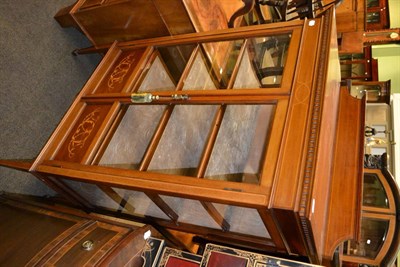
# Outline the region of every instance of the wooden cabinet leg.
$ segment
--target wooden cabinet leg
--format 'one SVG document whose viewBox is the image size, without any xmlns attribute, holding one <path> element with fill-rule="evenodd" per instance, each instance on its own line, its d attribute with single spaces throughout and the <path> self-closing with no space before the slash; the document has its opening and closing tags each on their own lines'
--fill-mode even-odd
<svg viewBox="0 0 400 267">
<path fill-rule="evenodd" d="M 60 26 L 64 28 L 69 27 L 74 27 L 79 29 L 79 27 L 70 13 L 70 12 L 75 5 L 76 3 L 75 4 L 63 8 L 58 11 L 54 17 L 56 21 L 60 24 Z"/>
</svg>

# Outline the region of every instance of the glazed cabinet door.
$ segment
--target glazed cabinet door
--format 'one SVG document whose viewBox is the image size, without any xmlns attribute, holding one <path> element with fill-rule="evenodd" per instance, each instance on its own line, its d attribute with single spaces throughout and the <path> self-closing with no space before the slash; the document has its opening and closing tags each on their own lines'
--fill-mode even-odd
<svg viewBox="0 0 400 267">
<path fill-rule="evenodd" d="M 120 47 L 116 44 L 112 47 L 69 111 L 36 163 L 37 171 L 66 192 L 73 192 L 75 199 L 90 206 L 139 218 L 148 218 L 163 226 L 191 228 L 200 226 L 199 231 L 216 235 L 226 232 L 261 247 L 281 251 L 285 249 L 278 230 L 266 208 L 271 191 L 282 138 L 301 35 L 301 28 L 291 27 L 283 31 L 274 31 L 246 37 L 236 36 L 221 41 L 209 40 L 203 42 L 196 40 L 170 45 L 148 43 L 133 47 Z"/>
</svg>

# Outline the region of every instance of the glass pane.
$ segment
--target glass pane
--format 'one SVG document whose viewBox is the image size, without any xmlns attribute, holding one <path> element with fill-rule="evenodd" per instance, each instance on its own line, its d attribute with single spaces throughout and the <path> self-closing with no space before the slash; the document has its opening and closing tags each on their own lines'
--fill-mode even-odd
<svg viewBox="0 0 400 267">
<path fill-rule="evenodd" d="M 168 216 L 157 206 L 154 203 L 145 193 L 131 190 L 127 190 L 118 188 L 113 188 L 132 208 L 128 208 L 126 207 L 123 212 L 131 215 L 144 216 L 149 216 L 169 220 Z"/>
<path fill-rule="evenodd" d="M 363 77 L 369 74 L 366 72 L 365 63 L 361 63 L 357 64 L 358 63 L 351 65 L 351 76 L 349 77 Z"/>
<path fill-rule="evenodd" d="M 387 149 L 384 147 L 371 147 L 371 154 L 374 155 L 381 155 L 387 152 Z"/>
<path fill-rule="evenodd" d="M 368 12 L 367 15 L 367 23 L 380 23 L 381 19 L 380 16 L 380 12 Z"/>
<path fill-rule="evenodd" d="M 114 200 L 103 191 L 96 185 L 92 184 L 69 180 L 65 179 L 62 179 L 63 182 L 85 199 L 92 205 L 109 210 L 116 211 L 120 209 L 119 203 Z"/>
<path fill-rule="evenodd" d="M 188 199 L 176 197 L 166 196 L 160 196 L 179 216 L 178 222 L 186 223 L 211 228 L 220 229 L 220 226 L 215 222 L 202 205 L 199 201 Z"/>
<path fill-rule="evenodd" d="M 158 146 L 148 169 L 152 171 L 166 173 L 184 175 L 195 176 L 196 172 L 211 126 L 217 106 L 203 105 L 196 106 L 186 105 L 177 105 L 174 109 L 168 124 Z"/>
<path fill-rule="evenodd" d="M 165 68 L 168 72 L 174 84 L 178 84 L 179 81 L 193 52 L 197 45 L 182 45 L 180 46 L 158 47 L 157 50 L 165 66 Z"/>
<path fill-rule="evenodd" d="M 170 74 L 160 56 L 156 56 L 149 68 L 137 92 L 147 92 L 158 91 L 175 90 L 176 85 L 173 78 Z"/>
<path fill-rule="evenodd" d="M 268 132 L 273 116 L 275 108 L 273 105 L 232 105 L 227 107 L 211 156 L 206 172 L 205 178 L 219 180 L 259 184 L 260 180 L 260 168 L 263 157 L 263 152 L 265 151 L 268 140 Z"/>
<path fill-rule="evenodd" d="M 368 8 L 373 7 L 378 7 L 379 5 L 379 0 L 367 0 L 367 6 Z"/>
<path fill-rule="evenodd" d="M 379 179 L 378 175 L 371 173 L 365 173 L 364 175 L 363 194 L 363 205 L 381 208 L 389 208 L 389 204 L 387 196 L 383 186 Z"/>
<path fill-rule="evenodd" d="M 202 47 L 206 64 L 209 70 L 210 76 L 215 81 L 216 87 L 221 89 L 226 88 L 231 77 L 235 66 L 237 63 L 240 51 L 241 48 L 244 42 L 243 40 L 236 40 L 234 41 L 217 42 L 207 43 L 203 43 Z"/>
<path fill-rule="evenodd" d="M 212 203 L 215 207 L 224 218 L 230 225 L 230 232 L 238 233 L 255 236 L 259 237 L 270 238 L 270 235 L 263 222 L 259 214 L 256 209 L 246 208 L 237 206 L 233 206 L 216 203 Z"/>
<path fill-rule="evenodd" d="M 257 38 L 249 39 L 248 52 L 248 59 L 253 67 L 254 74 L 256 75 L 261 85 L 265 87 L 279 86 L 281 82 L 291 36 L 290 34 L 283 34 L 285 35 L 280 35 L 261 38 Z"/>
<path fill-rule="evenodd" d="M 236 89 L 245 89 L 260 88 L 261 84 L 252 65 L 252 62 L 250 61 L 249 52 L 247 49 L 245 52 L 244 50 L 244 55 L 239 68 L 238 71 L 233 88 Z"/>
<path fill-rule="evenodd" d="M 99 165 L 104 165 L 124 168 L 137 169 L 157 126 L 165 108 L 164 106 L 152 105 L 143 106 L 137 105 L 130 105 L 112 138 L 99 163 Z"/>
<path fill-rule="evenodd" d="M 359 243 L 352 241 L 349 242 L 344 251 L 348 255 L 358 256 L 371 259 L 375 259 L 379 252 L 386 238 L 389 226 L 389 221 L 385 220 L 369 218 L 362 218 L 361 231 L 361 239 Z"/>
<path fill-rule="evenodd" d="M 380 138 L 386 138 L 386 125 L 372 125 L 372 128 L 375 129 L 375 135 L 373 136 Z"/>
<path fill-rule="evenodd" d="M 185 84 L 184 82 L 183 90 L 204 90 L 217 89 L 218 86 L 212 78 L 209 68 L 207 65 L 206 60 L 202 53 L 197 53 L 194 61 L 191 67 L 188 75 L 185 79 Z"/>
</svg>

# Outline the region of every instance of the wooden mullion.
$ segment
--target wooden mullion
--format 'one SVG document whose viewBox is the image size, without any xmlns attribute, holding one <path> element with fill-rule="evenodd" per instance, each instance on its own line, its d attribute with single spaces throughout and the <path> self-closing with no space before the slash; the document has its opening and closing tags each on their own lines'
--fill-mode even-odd
<svg viewBox="0 0 400 267">
<path fill-rule="evenodd" d="M 198 178 L 203 178 L 214 146 L 220 127 L 222 120 L 224 114 L 226 109 L 226 105 L 221 106 L 217 113 L 213 123 L 213 127 L 210 133 L 209 137 L 199 164 L 196 176 Z M 218 211 L 212 203 L 204 201 L 200 201 L 202 205 L 215 222 L 220 226 L 223 231 L 229 231 L 230 225 Z"/>
<path fill-rule="evenodd" d="M 219 212 L 211 202 L 201 201 L 202 206 L 203 206 L 208 213 L 221 228 L 222 230 L 226 232 L 229 231 L 230 227 L 230 225 Z"/>
<path fill-rule="evenodd" d="M 226 110 L 226 105 L 222 105 L 219 109 L 216 114 L 212 125 L 213 125 L 209 135 L 208 140 L 202 154 L 198 168 L 196 176 L 198 178 L 203 178 L 205 174 L 206 169 L 211 156 L 212 151 L 222 122 L 222 120 Z"/>
<path fill-rule="evenodd" d="M 174 108 L 174 106 L 168 106 L 165 110 L 162 116 L 159 124 L 155 132 L 145 153 L 141 162 L 138 170 L 141 171 L 145 171 L 147 170 L 156 150 L 159 143 L 163 134 L 168 123 Z"/>
<path fill-rule="evenodd" d="M 91 161 L 91 165 L 98 165 L 115 132 L 123 118 L 127 110 L 127 106 L 126 105 L 122 105 L 120 109 L 116 115 L 114 120 L 113 120 L 112 124 L 109 129 L 105 136 L 103 141 L 100 145 L 98 150 L 94 157 L 92 163 Z"/>
<path fill-rule="evenodd" d="M 209 137 L 201 158 L 196 176 L 198 178 L 203 178 L 205 174 L 206 169 L 211 156 L 212 150 L 214 146 L 220 127 L 226 110 L 227 105 L 222 105 L 217 112 L 214 119 L 213 126 L 210 133 Z M 232 75 L 228 84 L 228 89 L 233 88 L 233 82 L 237 74 L 241 61 L 243 57 L 247 42 L 242 45 L 241 50 Z"/>
<path fill-rule="evenodd" d="M 227 88 L 229 89 L 233 88 L 234 82 L 236 79 L 237 74 L 242 61 L 243 57 L 248 45 L 248 41 L 246 38 L 240 49 L 238 57 L 234 68 L 232 72 L 232 75 L 228 83 Z"/>
<path fill-rule="evenodd" d="M 114 201 L 123 209 L 125 209 L 130 212 L 130 213 L 135 214 L 135 208 L 126 200 L 122 197 L 112 188 L 111 187 L 102 185 L 96 184 L 96 186 Z"/>
<path fill-rule="evenodd" d="M 221 242 L 223 237 L 223 241 L 229 244 L 241 245 L 244 247 L 261 250 L 266 249 L 269 251 L 277 251 L 275 244 L 271 239 L 253 236 L 239 233 L 227 232 L 217 229 L 185 223 L 179 223 L 179 225 L 172 224 L 172 223 L 165 220 L 159 219 L 154 219 L 153 221 L 155 228 L 164 227 L 170 229 L 196 234 L 204 237 L 208 240 L 212 242 Z"/>
<path fill-rule="evenodd" d="M 146 151 L 141 162 L 139 167 L 139 171 L 146 171 L 148 168 L 156 150 L 167 125 L 172 114 L 174 107 L 173 105 L 167 107 L 162 116 L 160 122 Z M 159 207 L 176 225 L 179 217 L 179 216 L 158 194 L 152 193 L 145 193 L 147 197 L 149 197 L 153 203 Z M 181 91 L 184 85 L 184 81 L 188 74 L 193 64 L 196 55 L 198 50 L 198 46 L 193 52 L 188 62 L 176 87 L 176 91 Z"/>
<path fill-rule="evenodd" d="M 162 116 L 160 122 L 150 143 L 145 153 L 139 168 L 140 171 L 146 171 L 154 155 L 156 149 L 168 123 L 173 111 L 174 107 L 175 106 L 171 105 L 167 107 Z M 199 52 L 199 47 L 197 46 L 192 53 L 189 60 L 177 85 L 176 91 L 181 91 L 184 85 L 184 81 L 189 73 L 195 59 L 195 55 Z"/>
<path fill-rule="evenodd" d="M 31 173 L 37 178 L 43 182 L 56 192 L 59 193 L 67 198 L 71 202 L 80 206 L 86 211 L 91 211 L 95 209 L 93 205 L 87 200 L 79 194 L 73 190 L 66 184 L 60 179 L 53 178 L 51 177 L 47 177 L 36 172 Z"/>
<path fill-rule="evenodd" d="M 177 85 L 176 91 L 182 91 L 185 83 L 185 81 L 190 72 L 195 61 L 195 59 L 200 50 L 200 46 L 198 44 L 194 50 L 193 50 L 191 55 L 187 63 L 180 79 Z"/>
<path fill-rule="evenodd" d="M 176 225 L 179 217 L 179 216 L 161 197 L 157 194 L 153 193 L 145 193 L 147 197 L 148 197 L 166 214 Z"/>
</svg>

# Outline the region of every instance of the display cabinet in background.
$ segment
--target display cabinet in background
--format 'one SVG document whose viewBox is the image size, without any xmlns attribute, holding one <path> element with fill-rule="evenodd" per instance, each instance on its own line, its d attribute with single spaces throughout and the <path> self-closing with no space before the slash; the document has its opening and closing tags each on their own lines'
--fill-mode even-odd
<svg viewBox="0 0 400 267">
<path fill-rule="evenodd" d="M 95 46 L 107 44 L 112 44 L 115 40 L 124 41 L 164 36 L 195 32 L 182 0 L 165 1 L 161 0 L 152 1 L 142 0 L 78 0 L 72 5 L 59 10 L 55 16 L 55 18 L 62 27 L 74 27 L 83 33 L 90 41 Z"/>
<path fill-rule="evenodd" d="M 366 19 L 366 30 L 370 30 L 389 29 L 390 27 L 389 7 L 388 0 L 367 0 Z"/>
</svg>

